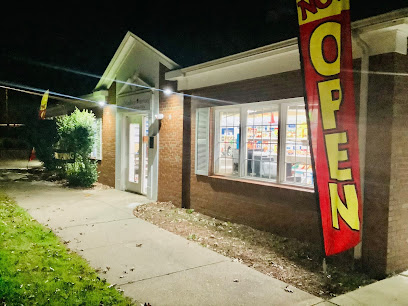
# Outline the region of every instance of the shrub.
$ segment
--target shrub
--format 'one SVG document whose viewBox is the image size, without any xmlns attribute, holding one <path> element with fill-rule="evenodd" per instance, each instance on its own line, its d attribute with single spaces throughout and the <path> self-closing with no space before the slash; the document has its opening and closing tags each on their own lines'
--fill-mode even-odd
<svg viewBox="0 0 408 306">
<path fill-rule="evenodd" d="M 58 147 L 60 151 L 71 154 L 73 158 L 73 162 L 68 162 L 64 165 L 63 170 L 65 176 L 68 181 L 69 185 L 74 186 L 89 187 L 96 182 L 98 177 L 97 168 L 97 164 L 89 159 L 95 139 L 94 125 L 95 123 L 95 117 L 92 111 L 75 109 L 75 110 L 71 115 L 58 118 L 57 123 L 59 138 Z"/>
<path fill-rule="evenodd" d="M 88 158 L 92 150 L 95 139 L 94 125 L 95 117 L 91 111 L 86 110 L 80 111 L 77 107 L 72 114 L 61 117 L 57 119 L 58 133 L 60 137 L 58 145 L 61 150 L 66 152 L 70 152 L 74 154 L 74 160 L 79 155 L 84 160 Z"/>
<path fill-rule="evenodd" d="M 64 168 L 65 176 L 70 186 L 74 186 L 89 187 L 93 185 L 97 181 L 98 177 L 97 168 L 97 163 L 92 161 L 83 162 L 79 157 L 75 162 L 71 163 L 66 163 Z"/>
</svg>

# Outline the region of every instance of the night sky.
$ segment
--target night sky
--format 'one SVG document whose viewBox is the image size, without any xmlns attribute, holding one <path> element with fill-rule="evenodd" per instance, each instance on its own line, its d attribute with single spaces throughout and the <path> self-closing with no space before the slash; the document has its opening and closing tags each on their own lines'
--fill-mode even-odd
<svg viewBox="0 0 408 306">
<path fill-rule="evenodd" d="M 98 79 L 51 68 L 50 66 L 64 67 L 101 76 L 127 31 L 131 31 L 182 66 L 189 66 L 297 36 L 298 30 L 294 0 L 269 1 L 247 1 L 245 6 L 235 1 L 213 2 L 181 1 L 153 2 L 145 3 L 141 1 L 111 1 L 109 7 L 99 3 L 91 7 L 76 6 L 70 2 L 55 2 L 54 6 L 40 6 L 34 0 L 30 6 L 23 6 L 19 1 L 19 6 L 4 8 L 0 15 L 1 32 L 0 45 L 0 82 L 6 81 L 67 94 L 80 95 L 90 93 L 96 84 Z M 352 21 L 408 6 L 406 0 L 383 1 L 377 5 L 367 6 L 368 1 L 351 0 Z"/>
</svg>

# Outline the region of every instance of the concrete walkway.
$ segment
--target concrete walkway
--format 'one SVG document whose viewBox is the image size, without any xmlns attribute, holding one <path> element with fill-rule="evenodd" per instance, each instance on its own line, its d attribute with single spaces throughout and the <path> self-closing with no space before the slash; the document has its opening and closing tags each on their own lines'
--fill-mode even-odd
<svg viewBox="0 0 408 306">
<path fill-rule="evenodd" d="M 30 168 L 30 169 L 42 167 L 42 163 L 40 161 L 36 160 L 29 161 L 27 160 L 21 160 L 8 159 L 4 160 L 0 160 L 0 170 L 9 169 L 14 169 L 12 170 L 19 169 L 25 169 Z"/>
<path fill-rule="evenodd" d="M 321 299 L 258 272 L 210 250 L 133 216 L 132 211 L 135 206 L 149 202 L 142 196 L 110 189 L 104 190 L 75 190 L 64 188 L 50 182 L 28 181 L 23 177 L 12 182 L 3 176 L 0 187 L 17 200 L 18 204 L 24 208 L 39 222 L 48 226 L 63 240 L 68 242 L 68 247 L 82 255 L 96 269 L 100 269 L 100 276 L 124 290 L 125 294 L 141 302 L 150 302 L 153 306 L 164 305 L 314 305 L 320 303 Z"/>
<path fill-rule="evenodd" d="M 329 301 L 335 305 L 345 305 L 349 306 L 360 305 L 389 305 L 387 306 L 396 305 L 408 305 L 408 271 L 407 271 L 400 274 L 377 282 L 340 296 L 339 296 Z"/>
</svg>

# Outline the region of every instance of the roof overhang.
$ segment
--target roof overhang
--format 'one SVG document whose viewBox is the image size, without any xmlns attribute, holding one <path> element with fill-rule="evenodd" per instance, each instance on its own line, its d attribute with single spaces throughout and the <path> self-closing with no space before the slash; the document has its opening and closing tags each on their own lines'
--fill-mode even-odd
<svg viewBox="0 0 408 306">
<path fill-rule="evenodd" d="M 300 69 L 300 61 L 298 43 L 298 38 L 293 38 L 288 40 L 276 43 L 193 66 L 171 71 L 166 74 L 166 80 L 177 81 L 178 91 L 188 90 L 222 84 L 291 71 Z M 408 9 L 402 9 L 396 11 L 358 21 L 352 23 L 352 31 L 368 44 L 370 51 L 370 55 L 381 54 L 395 52 L 403 54 L 407 54 L 408 21 Z M 363 54 L 353 38 L 353 58 L 360 58 Z"/>
<path fill-rule="evenodd" d="M 181 67 L 169 58 L 156 49 L 151 46 L 147 43 L 134 34 L 129 31 L 125 36 L 110 62 L 104 73 L 94 89 L 97 91 L 103 89 L 108 89 L 114 81 L 117 74 L 119 70 L 134 46 L 137 42 L 142 45 L 151 51 L 158 56 L 159 61 L 169 69 L 175 69 Z"/>
</svg>

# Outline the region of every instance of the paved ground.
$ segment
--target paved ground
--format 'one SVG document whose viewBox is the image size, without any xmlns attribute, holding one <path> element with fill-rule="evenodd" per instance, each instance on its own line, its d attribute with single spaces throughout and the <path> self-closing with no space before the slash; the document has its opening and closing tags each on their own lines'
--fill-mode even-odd
<svg viewBox="0 0 408 306">
<path fill-rule="evenodd" d="M 408 305 L 408 270 L 398 275 L 372 284 L 358 289 L 354 291 L 337 297 L 331 300 L 331 302 L 337 305 L 345 305 L 349 306 L 360 305 L 399 305 Z"/>
<path fill-rule="evenodd" d="M 142 196 L 110 189 L 104 190 L 74 190 L 60 187 L 53 183 L 34 181 L 30 182 L 24 175 L 3 171 L 0 187 L 9 194 L 36 219 L 43 224 L 47 225 L 64 240 L 68 242 L 68 247 L 82 255 L 96 269 L 100 268 L 100 275 L 124 290 L 125 294 L 142 302 L 149 302 L 154 305 L 315 305 L 323 300 L 258 272 L 190 241 L 159 228 L 132 215 L 132 209 L 137 205 L 148 202 L 146 198 Z"/>
<path fill-rule="evenodd" d="M 42 163 L 37 160 L 30 161 L 26 160 L 17 160 L 7 159 L 5 160 L 0 160 L 0 170 L 7 169 L 22 169 L 33 168 L 37 168 L 42 166 Z"/>
<path fill-rule="evenodd" d="M 8 193 L 38 221 L 48 226 L 67 243 L 71 249 L 76 251 L 89 261 L 95 269 L 100 269 L 100 275 L 110 282 L 125 290 L 125 294 L 140 301 L 149 302 L 153 305 L 223 305 L 408 305 L 408 271 L 327 301 L 318 298 L 231 260 L 199 245 L 157 227 L 133 216 L 132 211 L 135 206 L 149 202 L 145 197 L 112 189 L 92 190 L 68 189 L 49 182 L 30 181 L 26 173 L 5 170 L 22 164 L 9 162 L 5 164 L 0 161 L 0 188 Z M 35 167 L 39 164 L 33 163 L 28 166 Z"/>
</svg>

